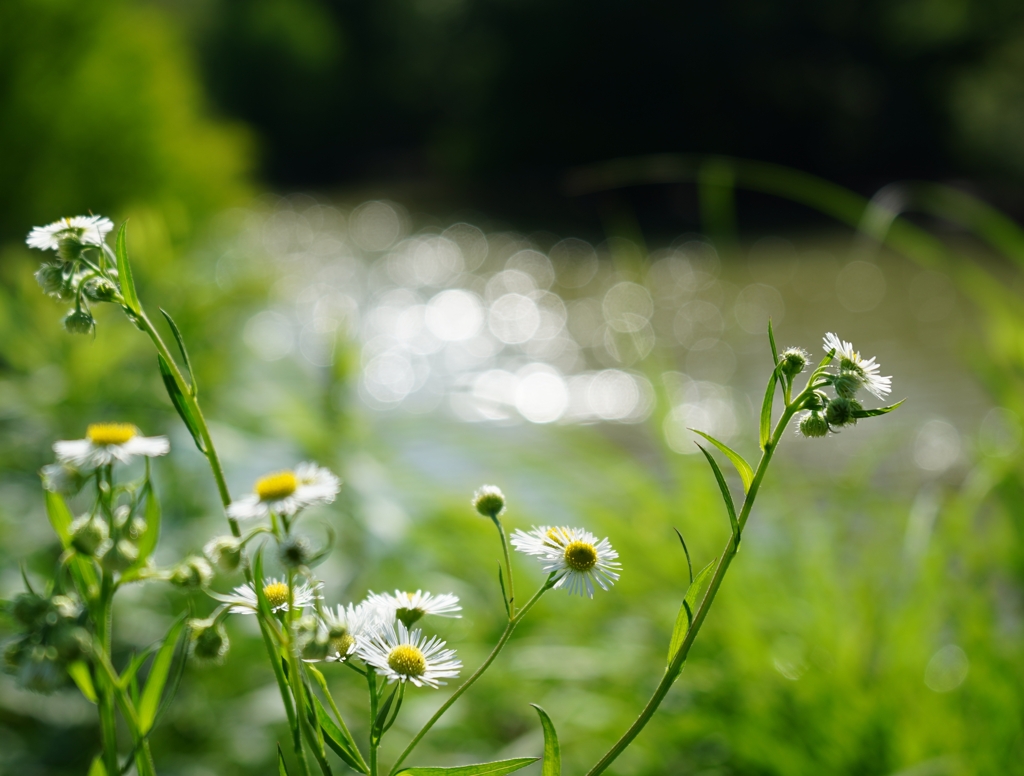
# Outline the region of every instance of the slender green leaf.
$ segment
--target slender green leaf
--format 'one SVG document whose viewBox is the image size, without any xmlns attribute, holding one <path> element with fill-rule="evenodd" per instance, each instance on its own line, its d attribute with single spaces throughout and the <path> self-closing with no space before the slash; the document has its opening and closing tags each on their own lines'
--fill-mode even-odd
<svg viewBox="0 0 1024 776">
<path fill-rule="evenodd" d="M 379 740 L 384 731 L 390 710 L 398 695 L 398 685 L 397 683 L 391 693 L 380 707 L 375 721 L 373 727 L 373 737 Z"/>
<path fill-rule="evenodd" d="M 72 515 L 61 495 L 49 491 L 44 491 L 46 511 L 50 522 L 61 542 L 62 546 L 68 549 L 71 545 L 71 538 L 70 527 L 72 520 Z M 73 579 L 80 593 L 87 599 L 94 598 L 99 589 L 99 578 L 92 561 L 77 555 L 69 559 L 68 566 Z"/>
<path fill-rule="evenodd" d="M 161 644 L 158 642 L 139 653 L 132 656 L 127 666 L 121 674 L 120 681 L 121 688 L 127 688 L 133 680 L 141 667 L 145 662 Z"/>
<path fill-rule="evenodd" d="M 858 419 L 865 418 L 874 417 L 886 414 L 897 408 L 907 400 L 905 399 L 886 407 L 868 410 L 853 410 L 853 417 Z"/>
<path fill-rule="evenodd" d="M 144 567 L 155 549 L 159 538 L 162 516 L 162 512 L 159 500 L 151 484 L 147 482 L 145 489 L 144 519 L 146 527 L 137 543 L 138 551 L 138 560 L 133 565 L 140 568 Z"/>
<path fill-rule="evenodd" d="M 207 451 L 203 442 L 198 423 L 193 414 L 173 375 L 169 365 L 162 355 L 158 354 L 159 369 L 167 392 L 176 410 L 191 434 L 198 449 L 205 455 Z"/>
<path fill-rule="evenodd" d="M 398 776 L 503 776 L 526 767 L 539 759 L 535 757 L 515 758 L 488 763 L 449 767 L 418 767 L 403 769 Z"/>
<path fill-rule="evenodd" d="M 157 712 L 170 671 L 175 650 L 180 636 L 185 626 L 185 620 L 182 616 L 170 629 L 154 659 L 139 703 L 138 714 L 140 731 L 145 734 L 150 730 L 156 718 Z"/>
<path fill-rule="evenodd" d="M 689 429 L 703 437 L 713 444 L 726 455 L 733 464 L 742 479 L 744 487 L 744 492 L 747 492 L 753 479 L 753 470 L 743 457 L 723 443 L 704 432 L 694 429 Z"/>
<path fill-rule="evenodd" d="M 684 600 L 678 612 L 670 643 L 668 655 L 668 663 L 671 664 L 683 642 L 692 622 L 694 608 L 704 582 L 711 573 L 716 560 L 712 560 L 699 572 L 689 586 L 684 596 Z"/>
<path fill-rule="evenodd" d="M 724 500 L 730 522 L 733 535 L 738 543 L 739 535 L 739 527 L 735 508 L 732 497 L 724 477 L 717 463 L 711 454 L 702 446 L 698 444 L 698 447 L 704 455 L 713 470 Z"/>
<path fill-rule="evenodd" d="M 498 577 L 504 606 L 508 617 L 511 617 L 511 613 L 503 578 L 503 572 L 500 560 L 498 563 Z"/>
<path fill-rule="evenodd" d="M 83 661 L 78 660 L 71 663 L 67 666 L 67 672 L 85 697 L 93 704 L 97 704 L 97 696 L 88 667 Z"/>
<path fill-rule="evenodd" d="M 779 359 L 776 343 L 774 336 L 771 318 L 768 319 L 768 334 L 773 360 L 773 365 L 778 365 Z"/>
<path fill-rule="evenodd" d="M 277 744 L 278 758 L 278 766 L 279 776 L 290 776 L 286 765 L 281 747 L 279 743 Z"/>
<path fill-rule="evenodd" d="M 160 307 L 160 311 L 166 320 L 178 345 L 184 360 L 189 379 L 189 383 L 190 393 L 193 397 L 197 396 L 198 388 L 192 365 L 183 338 L 179 329 L 173 319 L 167 311 Z"/>
<path fill-rule="evenodd" d="M 135 314 L 139 314 L 141 309 L 135 286 L 126 248 L 126 233 L 127 221 L 124 221 L 119 229 L 116 239 L 115 250 L 118 274 L 122 297 L 127 307 Z"/>
<path fill-rule="evenodd" d="M 536 704 L 531 704 L 539 715 L 544 734 L 544 752 L 541 776 L 561 776 L 560 748 L 556 730 L 549 716 L 543 708 Z"/>
<path fill-rule="evenodd" d="M 331 719 L 319 698 L 312 696 L 317 721 L 324 735 L 325 743 L 350 767 L 366 775 L 369 771 L 359 753 L 354 741 L 342 731 L 340 727 Z"/>
<path fill-rule="evenodd" d="M 687 561 L 689 581 L 691 584 L 693 580 L 693 572 L 691 558 L 686 544 L 681 533 L 677 528 L 673 528 L 679 539 L 683 549 Z"/>
<path fill-rule="evenodd" d="M 773 402 L 778 380 L 780 365 L 777 363 L 771 374 L 767 384 L 766 391 L 763 401 L 760 414 L 759 431 L 759 445 L 763 451 L 771 438 L 771 426 Z"/>
<path fill-rule="evenodd" d="M 94 759 L 88 772 L 87 776 L 107 776 L 107 771 L 102 759 L 102 755 L 97 755 Z"/>
</svg>

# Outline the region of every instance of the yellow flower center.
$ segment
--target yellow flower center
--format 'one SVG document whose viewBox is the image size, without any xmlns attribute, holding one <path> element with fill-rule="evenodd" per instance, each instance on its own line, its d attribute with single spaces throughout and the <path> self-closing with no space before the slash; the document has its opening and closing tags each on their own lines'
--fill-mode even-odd
<svg viewBox="0 0 1024 776">
<path fill-rule="evenodd" d="M 566 546 L 564 553 L 564 558 L 567 565 L 572 569 L 578 572 L 585 572 L 590 570 L 596 565 L 598 558 L 597 553 L 593 545 L 582 541 L 573 541 Z"/>
<path fill-rule="evenodd" d="M 343 657 L 347 655 L 355 640 L 351 635 L 345 633 L 338 637 L 331 638 L 329 641 L 329 652 L 333 654 L 337 654 Z"/>
<path fill-rule="evenodd" d="M 294 493 L 298 485 L 297 476 L 291 471 L 284 471 L 267 475 L 261 478 L 256 482 L 255 491 L 262 501 L 270 501 L 284 498 Z"/>
<path fill-rule="evenodd" d="M 278 608 L 288 603 L 289 589 L 288 585 L 283 582 L 273 582 L 268 584 L 263 588 L 263 592 L 271 608 Z"/>
<path fill-rule="evenodd" d="M 392 649 L 388 657 L 388 665 L 398 674 L 411 677 L 420 677 L 425 673 L 426 665 L 425 658 L 421 650 L 411 645 L 401 645 Z"/>
<path fill-rule="evenodd" d="M 554 546 L 562 544 L 567 540 L 569 535 L 567 529 L 560 527 L 552 527 L 547 530 L 545 535 L 547 540 L 547 544 Z"/>
<path fill-rule="evenodd" d="M 125 423 L 100 423 L 98 424 L 90 424 L 87 428 L 86 436 L 94 445 L 120 445 L 126 443 L 138 434 L 138 430 L 133 424 Z"/>
</svg>

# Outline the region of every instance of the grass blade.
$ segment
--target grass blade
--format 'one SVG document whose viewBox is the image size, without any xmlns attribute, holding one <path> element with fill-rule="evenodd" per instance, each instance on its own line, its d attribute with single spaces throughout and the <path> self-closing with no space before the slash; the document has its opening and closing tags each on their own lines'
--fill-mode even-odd
<svg viewBox="0 0 1024 776">
<path fill-rule="evenodd" d="M 530 704 L 539 714 L 544 734 L 544 750 L 541 776 L 561 776 L 560 746 L 555 728 L 551 719 L 544 709 L 536 704 Z"/>
<path fill-rule="evenodd" d="M 140 699 L 138 711 L 140 731 L 144 734 L 150 730 L 156 718 L 164 688 L 166 684 L 179 638 L 185 626 L 185 618 L 181 617 L 170 629 L 155 657 Z"/>
<path fill-rule="evenodd" d="M 121 288 L 121 294 L 126 306 L 136 315 L 140 313 L 141 308 L 135 287 L 126 247 L 126 234 L 127 220 L 120 227 L 116 238 L 115 251 L 119 281 Z"/>
<path fill-rule="evenodd" d="M 449 767 L 417 767 L 405 769 L 399 772 L 398 776 L 503 776 L 523 768 L 535 762 L 540 758 L 534 757 L 516 758 L 487 763 Z"/>
<path fill-rule="evenodd" d="M 690 430 L 706 439 L 713 444 L 726 455 L 733 464 L 742 479 L 744 487 L 744 492 L 748 491 L 753 479 L 753 470 L 743 457 L 723 443 L 704 432 L 691 428 Z"/>
</svg>

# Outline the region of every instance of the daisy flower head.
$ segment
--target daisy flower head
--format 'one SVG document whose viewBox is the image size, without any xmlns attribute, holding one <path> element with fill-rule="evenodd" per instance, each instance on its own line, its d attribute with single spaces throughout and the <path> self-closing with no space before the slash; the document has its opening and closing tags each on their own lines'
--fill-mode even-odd
<svg viewBox="0 0 1024 776">
<path fill-rule="evenodd" d="M 273 613 L 289 611 L 289 592 L 296 610 L 305 608 L 321 597 L 317 589 L 304 582 L 290 590 L 287 581 L 274 578 L 265 578 L 262 591 Z M 220 601 L 231 604 L 230 613 L 255 614 L 258 609 L 258 599 L 254 587 L 250 584 L 235 587 L 233 595 L 213 595 Z"/>
<path fill-rule="evenodd" d="M 279 515 L 292 516 L 304 508 L 333 502 L 340 489 L 340 480 L 328 470 L 313 463 L 300 463 L 294 470 L 287 470 L 269 474 L 256 481 L 253 493 L 231 504 L 227 510 L 229 517 L 236 519 L 266 518 L 272 513 Z"/>
<path fill-rule="evenodd" d="M 863 359 L 858 352 L 854 350 L 852 343 L 843 341 L 835 334 L 830 332 L 824 336 L 824 350 L 827 352 L 835 350 L 835 358 L 839 361 L 840 377 L 853 377 L 871 393 L 879 399 L 883 399 L 891 390 L 891 376 L 883 376 L 879 375 L 880 365 L 876 363 L 875 358 Z"/>
<path fill-rule="evenodd" d="M 593 599 L 595 582 L 606 591 L 620 576 L 621 564 L 616 561 L 618 554 L 611 546 L 607 538 L 599 540 L 585 529 L 560 527 L 551 528 L 545 527 L 535 528 L 529 533 L 517 530 L 511 540 L 516 550 L 539 557 L 544 571 L 554 574 L 557 580 L 553 587 L 566 589 L 571 594 L 587 595 Z"/>
<path fill-rule="evenodd" d="M 325 661 L 342 661 L 356 651 L 358 645 L 371 639 L 384 629 L 388 621 L 378 607 L 365 601 L 357 605 L 350 604 L 346 607 L 339 604 L 335 610 L 326 609 L 323 613 L 323 624 L 327 632 L 328 650 Z"/>
<path fill-rule="evenodd" d="M 425 615 L 433 615 L 457 618 L 462 616 L 456 613 L 461 611 L 458 597 L 452 594 L 444 594 L 436 595 L 418 590 L 414 593 L 396 590 L 394 595 L 369 593 L 366 603 L 380 611 L 387 621 L 392 622 L 396 619 L 409 627 Z"/>
<path fill-rule="evenodd" d="M 66 217 L 42 227 L 34 227 L 27 237 L 26 242 L 29 247 L 45 250 L 59 250 L 62 239 L 72 239 L 84 245 L 101 246 L 114 225 L 110 219 L 100 216 L 84 216 Z"/>
<path fill-rule="evenodd" d="M 391 683 L 396 681 L 411 682 L 418 687 L 426 685 L 435 688 L 446 683 L 440 679 L 457 677 L 462 667 L 461 662 L 456 659 L 454 650 L 445 648 L 445 642 L 435 637 L 426 640 L 419 629 L 410 630 L 400 621 L 386 626 L 379 633 L 357 647 L 357 653 L 368 665 L 372 666 Z"/>
<path fill-rule="evenodd" d="M 88 469 L 110 464 L 115 460 L 122 463 L 127 463 L 135 456 L 152 457 L 166 455 L 169 451 L 169 442 L 165 436 L 147 437 L 141 436 L 137 427 L 129 423 L 100 423 L 88 425 L 85 439 L 58 441 L 52 446 L 59 463 L 66 464 L 79 469 Z"/>
</svg>

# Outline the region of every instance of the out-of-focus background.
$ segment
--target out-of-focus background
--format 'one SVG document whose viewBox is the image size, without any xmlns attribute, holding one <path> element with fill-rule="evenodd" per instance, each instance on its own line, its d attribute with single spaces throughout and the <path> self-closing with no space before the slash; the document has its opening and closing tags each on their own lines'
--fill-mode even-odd
<svg viewBox="0 0 1024 776">
<path fill-rule="evenodd" d="M 99 309 L 96 338 L 63 333 L 63 307 L 42 295 L 31 276 L 41 257 L 22 243 L 30 227 L 91 210 L 129 223 L 129 245 L 143 302 L 172 311 L 189 344 L 206 409 L 235 494 L 264 472 L 315 458 L 345 478 L 342 498 L 306 523 L 316 537 L 335 529 L 340 543 L 321 570 L 331 603 L 399 587 L 460 594 L 464 618 L 428 623 L 473 667 L 502 628 L 493 531 L 467 504 L 474 487 L 493 481 L 508 494 L 510 528 L 555 522 L 582 525 L 613 541 L 625 567 L 620 585 L 590 601 L 549 594 L 493 670 L 418 749 L 416 764 L 451 764 L 540 752 L 542 737 L 529 701 L 545 706 L 561 733 L 566 773 L 582 773 L 632 720 L 658 678 L 687 572 L 672 529 L 681 529 L 700 565 L 721 549 L 729 526 L 688 427 L 705 429 L 755 457 L 755 416 L 771 366 L 765 331 L 770 316 L 780 342 L 820 353 L 821 335 L 833 330 L 879 360 L 905 407 L 824 441 L 786 437 L 724 589 L 664 710 L 614 767 L 614 774 L 883 774 L 917 776 L 1018 773 L 1024 758 L 1024 480 L 1020 447 L 1024 409 L 1024 232 L 1024 5 L 1006 0 L 607 2 L 239 0 L 6 0 L 0 17 L 0 598 L 21 589 L 20 562 L 31 576 L 49 574 L 59 550 L 44 515 L 37 473 L 55 439 L 76 438 L 96 419 L 121 419 L 172 438 L 173 454 L 155 465 L 166 514 L 159 561 L 199 547 L 224 526 L 209 474 L 165 396 L 148 343 L 115 310 Z M 161 773 L 200 776 L 272 772 L 284 717 L 252 623 L 232 621 L 229 659 L 218 669 L 188 669 L 181 691 L 152 742 Z M 45 697 L 23 692 L 0 676 L 0 773 L 84 774 L 99 741 L 95 711 L 72 690 Z M 150 642 L 188 602 L 155 585 L 125 593 L 117 630 L 121 655 Z M 386 762 L 440 701 L 443 692 L 414 691 L 386 747 Z M 345 708 L 358 709 L 360 689 L 340 667 L 328 676 Z M 538 568 L 517 560 L 521 586 L 540 583 Z"/>
</svg>

